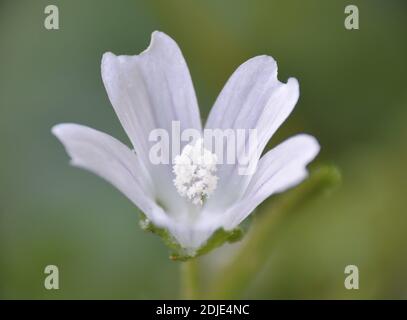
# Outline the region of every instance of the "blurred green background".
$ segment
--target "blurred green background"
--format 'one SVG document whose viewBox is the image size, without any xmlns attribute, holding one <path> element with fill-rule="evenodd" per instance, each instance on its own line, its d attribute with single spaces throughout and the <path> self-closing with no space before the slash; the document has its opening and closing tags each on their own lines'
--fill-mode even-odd
<svg viewBox="0 0 407 320">
<path fill-rule="evenodd" d="M 293 215 L 284 215 L 270 230 L 274 240 L 260 252 L 248 252 L 246 259 L 250 261 L 252 255 L 261 255 L 265 262 L 252 275 L 249 283 L 232 294 L 239 298 L 321 298 L 326 299 L 407 298 L 407 243 L 406 184 L 407 92 L 406 82 L 407 60 L 407 5 L 406 1 L 244 0 L 163 0 L 159 1 L 57 0 L 0 0 L 0 298 L 79 298 L 124 298 L 128 299 L 175 298 L 179 296 L 179 263 L 170 261 L 167 250 L 158 237 L 143 232 L 138 225 L 139 211 L 123 196 L 107 183 L 90 173 L 70 167 L 62 146 L 50 133 L 51 126 L 60 122 L 75 122 L 92 126 L 129 143 L 108 101 L 100 76 L 101 55 L 108 50 L 118 54 L 136 54 L 147 48 L 152 30 L 162 30 L 178 41 L 190 68 L 204 119 L 211 106 L 226 80 L 237 66 L 252 56 L 263 54 L 273 55 L 279 65 L 279 79 L 285 81 L 290 75 L 299 79 L 301 95 L 295 111 L 272 140 L 270 146 L 300 131 L 315 135 L 323 147 L 315 165 L 332 163 L 341 169 L 343 183 L 334 192 L 310 202 Z M 200 260 L 202 279 L 222 277 L 223 267 L 236 248 L 227 246 Z M 45 265 L 56 264 L 60 272 L 60 290 L 48 291 L 43 287 Z M 347 31 L 344 27 L 344 7 L 349 4 L 358 5 L 360 15 L 360 30 Z M 44 28 L 44 7 L 49 4 L 57 4 L 60 16 L 60 30 L 49 31 Z M 358 265 L 360 274 L 360 289 L 349 291 L 344 288 L 344 267 L 350 264 Z M 273 215 L 273 196 L 256 211 L 257 216 Z M 212 297 L 211 288 L 205 288 L 207 296 Z"/>
</svg>

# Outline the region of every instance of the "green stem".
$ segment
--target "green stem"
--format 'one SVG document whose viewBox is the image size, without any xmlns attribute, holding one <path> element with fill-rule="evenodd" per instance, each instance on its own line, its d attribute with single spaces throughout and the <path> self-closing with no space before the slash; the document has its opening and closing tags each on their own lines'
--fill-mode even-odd
<svg viewBox="0 0 407 320">
<path fill-rule="evenodd" d="M 198 295 L 198 268 L 196 259 L 191 259 L 181 263 L 181 290 L 182 290 L 181 294 L 183 299 L 197 299 Z"/>
</svg>

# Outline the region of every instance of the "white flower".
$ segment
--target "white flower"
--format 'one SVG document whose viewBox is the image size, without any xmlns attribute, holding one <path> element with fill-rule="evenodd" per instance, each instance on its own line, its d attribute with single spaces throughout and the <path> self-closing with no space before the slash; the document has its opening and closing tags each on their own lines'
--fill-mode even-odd
<svg viewBox="0 0 407 320">
<path fill-rule="evenodd" d="M 218 229 L 233 230 L 263 201 L 271 195 L 285 190 L 301 182 L 307 175 L 306 165 L 320 152 L 318 143 L 312 136 L 300 134 L 290 138 L 262 156 L 253 175 L 238 175 L 238 164 L 216 164 L 216 156 L 206 149 L 199 155 L 194 154 L 195 149 L 204 149 L 201 141 L 194 145 L 184 145 L 181 154 L 174 159 L 174 164 L 152 164 L 148 157 L 151 146 L 148 136 L 153 129 L 162 128 L 171 133 L 171 121 L 180 121 L 181 130 L 190 128 L 202 131 L 200 116 L 194 89 L 186 63 L 178 46 L 170 37 L 160 32 L 154 32 L 149 48 L 138 56 L 117 56 L 111 53 L 105 53 L 102 60 L 102 77 L 111 103 L 134 148 L 134 152 L 125 145 L 109 135 L 85 126 L 74 124 L 58 124 L 51 129 L 63 144 L 71 158 L 72 165 L 86 169 L 106 179 L 131 200 L 146 216 L 145 224 L 151 223 L 158 228 L 167 230 L 188 255 L 194 255 Z M 299 97 L 299 86 L 296 79 L 290 78 L 286 84 L 277 80 L 277 65 L 274 59 L 268 56 L 257 56 L 244 63 L 233 73 L 215 102 L 205 126 L 206 129 L 256 129 L 258 140 L 257 151 L 253 157 L 259 157 L 271 137 L 292 111 Z"/>
</svg>

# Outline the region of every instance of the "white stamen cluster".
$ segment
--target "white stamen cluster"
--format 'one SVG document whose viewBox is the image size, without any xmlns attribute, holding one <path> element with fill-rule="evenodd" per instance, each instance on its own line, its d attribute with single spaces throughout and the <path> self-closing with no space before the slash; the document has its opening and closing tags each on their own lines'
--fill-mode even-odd
<svg viewBox="0 0 407 320">
<path fill-rule="evenodd" d="M 196 205 L 202 205 L 204 200 L 209 197 L 212 192 L 216 189 L 218 177 L 215 175 L 217 159 L 216 155 L 211 152 L 203 146 L 203 139 L 198 139 L 194 145 L 189 144 L 184 147 L 180 155 L 176 156 L 174 160 L 173 171 L 175 175 L 174 184 L 180 195 L 187 198 Z"/>
</svg>

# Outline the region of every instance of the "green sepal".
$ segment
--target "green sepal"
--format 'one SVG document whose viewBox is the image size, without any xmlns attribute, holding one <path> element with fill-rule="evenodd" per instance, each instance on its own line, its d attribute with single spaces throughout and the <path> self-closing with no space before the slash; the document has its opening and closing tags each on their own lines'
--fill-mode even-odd
<svg viewBox="0 0 407 320">
<path fill-rule="evenodd" d="M 176 261 L 185 261 L 208 253 L 214 249 L 219 247 L 225 243 L 233 243 L 242 239 L 246 231 L 246 228 L 240 226 L 232 230 L 227 231 L 222 228 L 216 230 L 203 246 L 202 246 L 192 254 L 186 251 L 166 229 L 157 227 L 142 213 L 140 221 L 140 226 L 143 230 L 154 233 L 160 237 L 171 252 L 169 258 Z"/>
</svg>

